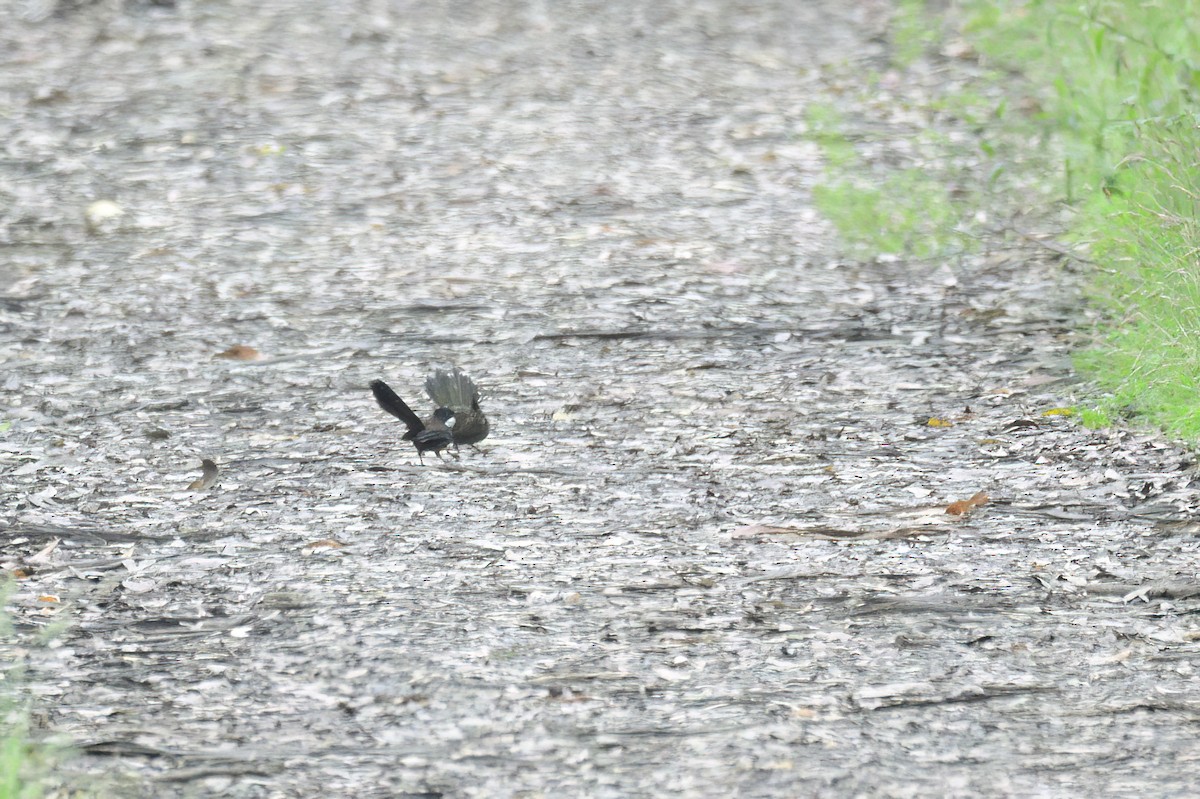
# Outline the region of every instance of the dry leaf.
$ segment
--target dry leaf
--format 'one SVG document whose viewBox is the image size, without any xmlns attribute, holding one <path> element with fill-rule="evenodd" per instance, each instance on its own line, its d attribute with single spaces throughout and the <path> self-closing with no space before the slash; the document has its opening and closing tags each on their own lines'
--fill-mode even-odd
<svg viewBox="0 0 1200 799">
<path fill-rule="evenodd" d="M 853 529 L 839 528 L 821 525 L 805 527 L 794 527 L 754 524 L 737 528 L 731 533 L 734 539 L 752 539 L 761 540 L 771 536 L 789 536 L 793 538 L 805 538 L 834 541 L 882 540 L 944 534 L 945 530 L 931 524 L 912 526 L 905 526 L 886 529 Z"/>
<path fill-rule="evenodd" d="M 796 528 L 772 526 L 759 524 L 752 524 L 737 528 L 732 531 L 732 538 L 737 539 L 755 538 L 765 535 L 794 534 L 801 532 Z"/>
<path fill-rule="evenodd" d="M 926 423 L 930 427 L 953 427 L 953 422 L 935 417 L 930 417 Z"/>
<path fill-rule="evenodd" d="M 39 564 L 49 563 L 50 557 L 57 548 L 62 539 L 54 538 L 45 546 L 35 554 L 27 559 L 26 563 Z"/>
<path fill-rule="evenodd" d="M 240 345 L 235 345 L 224 351 L 212 357 L 235 360 L 257 360 L 261 357 L 259 352 L 251 346 Z"/>
<path fill-rule="evenodd" d="M 342 548 L 346 545 L 334 539 L 322 539 L 305 545 L 303 549 L 312 551 L 318 549 L 328 548 L 331 549 Z"/>
<path fill-rule="evenodd" d="M 198 479 L 194 481 L 188 486 L 188 490 L 195 491 L 204 491 L 216 484 L 219 476 L 219 469 L 213 460 L 206 458 L 202 460 L 202 476 Z"/>
<path fill-rule="evenodd" d="M 1070 416 L 1074 415 L 1074 409 L 1070 407 L 1055 407 L 1042 412 L 1041 416 L 1045 417 L 1062 416 Z"/>
<path fill-rule="evenodd" d="M 963 501 L 956 501 L 947 506 L 945 512 L 951 515 L 962 516 L 968 513 L 974 509 L 988 502 L 989 496 L 986 492 L 980 491 L 973 495 L 970 499 Z"/>
</svg>

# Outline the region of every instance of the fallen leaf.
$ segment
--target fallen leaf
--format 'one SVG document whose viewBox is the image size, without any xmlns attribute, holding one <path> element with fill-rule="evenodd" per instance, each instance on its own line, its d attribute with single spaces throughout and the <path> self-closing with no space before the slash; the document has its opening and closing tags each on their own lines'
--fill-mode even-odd
<svg viewBox="0 0 1200 799">
<path fill-rule="evenodd" d="M 149 579 L 130 578 L 121 582 L 122 587 L 134 594 L 138 594 L 147 593 L 156 589 L 159 585 L 158 581 Z"/>
<path fill-rule="evenodd" d="M 930 417 L 925 424 L 930 427 L 954 427 L 953 422 L 935 417 Z"/>
<path fill-rule="evenodd" d="M 951 515 L 962 516 L 968 513 L 974 509 L 988 502 L 989 496 L 986 492 L 980 491 L 973 495 L 970 499 L 963 501 L 956 501 L 947 506 L 945 512 Z"/>
<path fill-rule="evenodd" d="M 1070 407 L 1055 407 L 1042 412 L 1041 416 L 1045 417 L 1062 416 L 1070 416 L 1074 415 L 1074 409 Z"/>
<path fill-rule="evenodd" d="M 800 532 L 797 528 L 781 527 L 758 524 L 753 524 L 739 527 L 732 531 L 732 537 L 736 539 L 756 538 L 765 535 L 794 534 Z"/>
<path fill-rule="evenodd" d="M 788 536 L 794 538 L 807 538 L 834 541 L 883 540 L 943 534 L 948 530 L 933 524 L 895 527 L 888 529 L 861 529 L 857 530 L 825 526 L 797 527 L 775 526 L 755 524 L 736 528 L 732 533 L 732 537 L 739 540 L 754 539 L 761 540 L 773 536 Z"/>
<path fill-rule="evenodd" d="M 202 460 L 202 476 L 198 479 L 194 481 L 188 486 L 188 490 L 195 491 L 204 491 L 216 484 L 219 476 L 219 471 L 217 466 L 213 460 L 206 458 Z"/>
<path fill-rule="evenodd" d="M 54 595 L 41 595 L 37 598 L 39 602 L 52 603 L 58 603 L 61 601 L 59 596 Z"/>
<path fill-rule="evenodd" d="M 303 549 L 311 551 L 318 549 L 328 548 L 331 549 L 342 548 L 346 545 L 334 539 L 322 539 L 305 545 Z"/>
<path fill-rule="evenodd" d="M 51 554 L 55 551 L 62 539 L 55 538 L 35 554 L 27 559 L 27 563 L 41 564 L 49 562 Z"/>
<path fill-rule="evenodd" d="M 248 345 L 235 345 L 224 351 L 213 356 L 214 358 L 218 358 L 236 360 L 258 360 L 261 356 L 257 350 Z"/>
</svg>

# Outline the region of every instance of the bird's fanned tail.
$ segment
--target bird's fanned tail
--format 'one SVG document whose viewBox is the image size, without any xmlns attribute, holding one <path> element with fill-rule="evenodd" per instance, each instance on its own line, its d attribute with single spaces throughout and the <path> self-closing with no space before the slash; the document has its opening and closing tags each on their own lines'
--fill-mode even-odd
<svg viewBox="0 0 1200 799">
<path fill-rule="evenodd" d="M 450 408 L 456 412 L 478 408 L 479 392 L 472 379 L 457 367 L 449 371 L 442 369 L 435 370 L 425 381 L 426 391 L 436 406 Z"/>
</svg>

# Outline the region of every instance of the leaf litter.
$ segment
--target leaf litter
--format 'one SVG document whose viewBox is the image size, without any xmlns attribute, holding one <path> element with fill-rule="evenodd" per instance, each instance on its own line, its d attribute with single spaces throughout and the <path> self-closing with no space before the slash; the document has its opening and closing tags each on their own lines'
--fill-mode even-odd
<svg viewBox="0 0 1200 799">
<path fill-rule="evenodd" d="M 1185 453 L 1149 434 L 1083 430 L 1070 419 L 1069 331 L 1081 318 L 1071 272 L 1055 251 L 1005 242 L 950 262 L 841 259 L 808 197 L 822 166 L 805 132 L 807 107 L 834 98 L 871 126 L 880 157 L 908 152 L 910 116 L 958 78 L 935 67 L 859 108 L 857 79 L 886 65 L 884 4 L 770 3 L 735 12 L 722 3 L 594 4 L 544 14 L 534 6 L 273 8 L 216 4 L 71 4 L 0 27 L 10 114 L 4 116 L 0 348 L 6 409 L 0 444 L 0 567 L 19 579 L 8 605 L 17 629 L 3 650 L 38 698 L 38 729 L 70 734 L 83 753 L 67 767 L 109 781 L 119 796 L 942 795 L 1190 794 L 1194 754 L 1197 550 L 1192 465 Z M 365 389 L 381 373 L 417 386 L 430 369 L 458 364 L 480 383 L 494 433 L 459 462 L 421 467 Z M 220 463 L 220 484 L 185 492 L 199 459 Z M 66 623 L 51 646 L 36 644 L 37 631 Z"/>
</svg>

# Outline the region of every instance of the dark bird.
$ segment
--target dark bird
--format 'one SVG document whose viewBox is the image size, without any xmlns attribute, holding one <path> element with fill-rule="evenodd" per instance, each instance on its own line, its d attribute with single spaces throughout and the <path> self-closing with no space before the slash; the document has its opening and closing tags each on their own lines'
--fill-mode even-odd
<svg viewBox="0 0 1200 799">
<path fill-rule="evenodd" d="M 456 448 L 462 445 L 474 445 L 488 437 L 490 426 L 479 404 L 479 391 L 470 377 L 456 367 L 449 371 L 439 369 L 427 377 L 425 383 L 426 391 L 437 407 L 451 409 L 455 415 L 455 424 L 453 428 L 453 442 Z"/>
<path fill-rule="evenodd" d="M 438 407 L 430 417 L 422 420 L 383 380 L 375 380 L 370 383 L 370 387 L 378 403 L 382 409 L 404 422 L 409 431 L 402 438 L 414 442 L 422 465 L 424 452 L 431 451 L 442 459 L 441 450 L 453 443 L 452 429 L 455 423 L 455 414 L 449 407 Z"/>
</svg>

